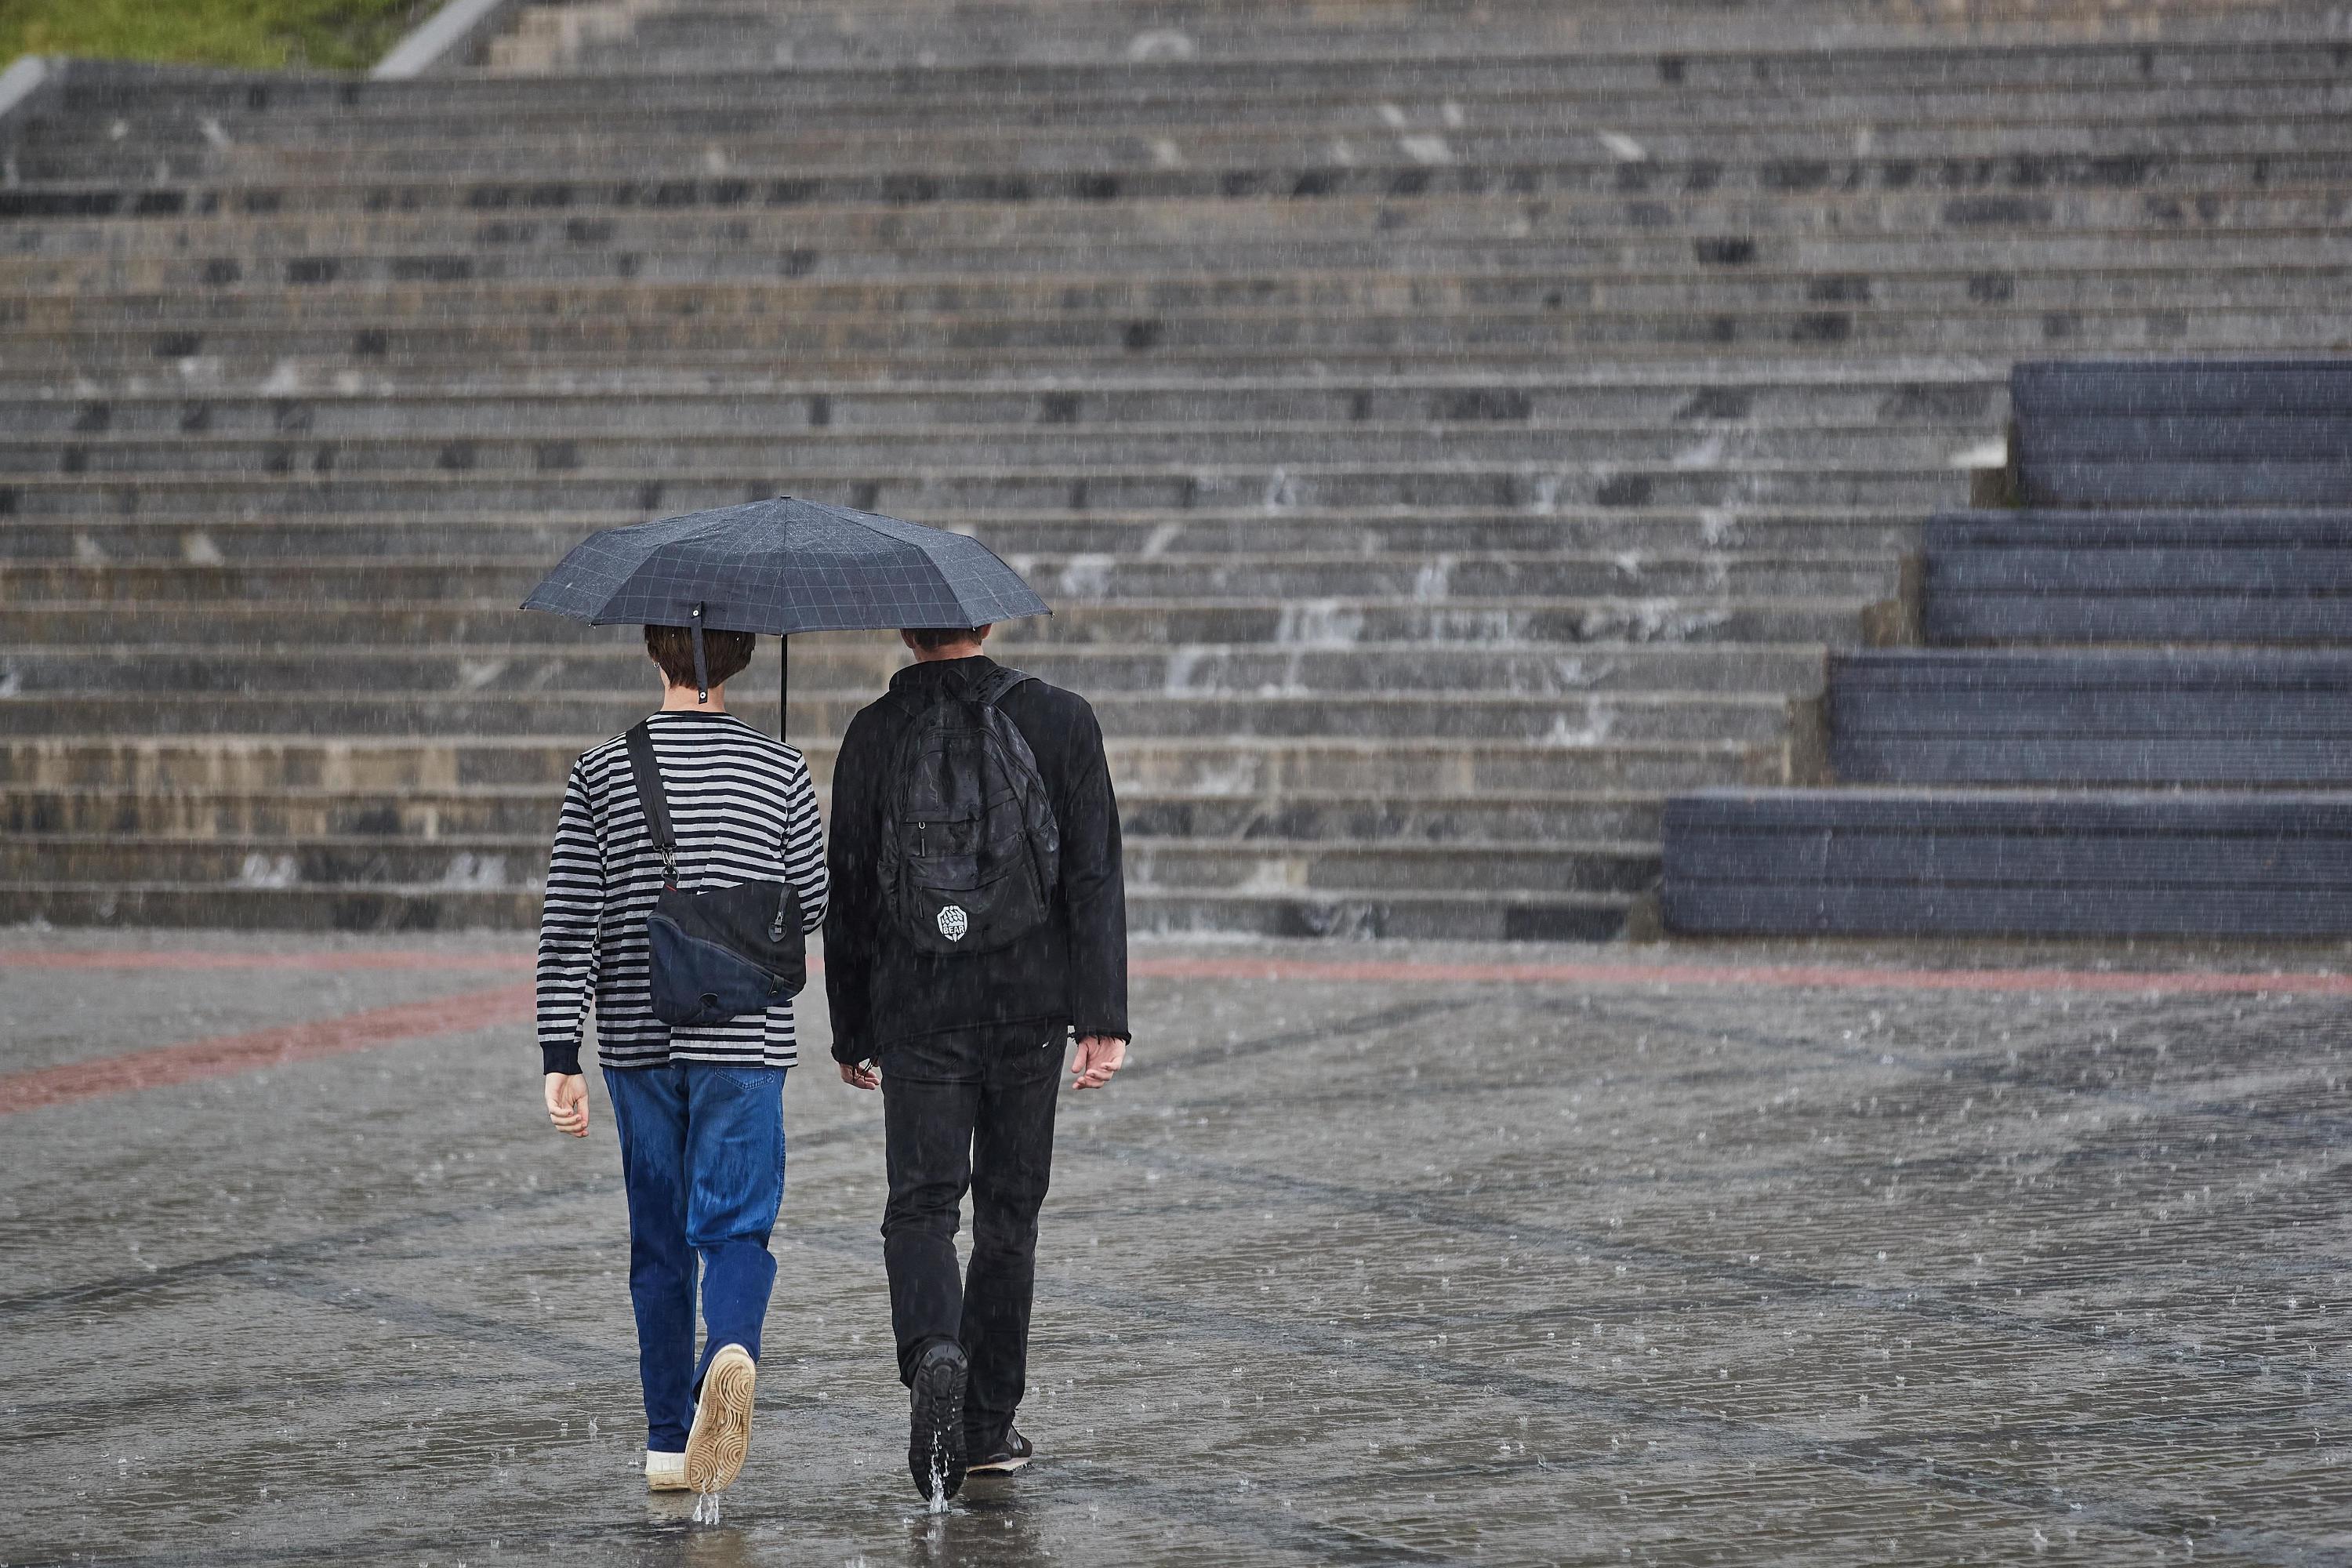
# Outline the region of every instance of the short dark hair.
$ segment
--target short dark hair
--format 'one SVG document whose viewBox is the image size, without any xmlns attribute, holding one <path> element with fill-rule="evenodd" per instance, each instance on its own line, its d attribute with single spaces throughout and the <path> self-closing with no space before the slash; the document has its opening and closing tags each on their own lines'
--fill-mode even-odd
<svg viewBox="0 0 2352 1568">
<path fill-rule="evenodd" d="M 646 648 L 672 687 L 693 687 L 697 680 L 689 626 L 647 625 L 644 629 Z M 749 667 L 756 644 L 755 634 L 741 631 L 705 629 L 704 642 L 707 679 L 712 686 L 719 685 Z"/>
<path fill-rule="evenodd" d="M 966 627 L 935 628 L 906 628 L 903 635 L 924 651 L 936 651 L 950 646 L 977 639 L 989 628 L 985 626 Z"/>
</svg>

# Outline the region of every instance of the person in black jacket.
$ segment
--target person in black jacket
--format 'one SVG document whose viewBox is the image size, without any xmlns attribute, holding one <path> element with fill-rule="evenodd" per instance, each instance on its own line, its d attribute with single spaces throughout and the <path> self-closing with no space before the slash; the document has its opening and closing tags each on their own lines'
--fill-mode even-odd
<svg viewBox="0 0 2352 1568">
<path fill-rule="evenodd" d="M 911 1390 L 910 1472 L 919 1491 L 953 1495 L 966 1473 L 1019 1469 L 1034 1452 L 1013 1421 L 1024 1392 L 1037 1218 L 1048 1184 L 1057 1078 L 1066 1041 L 1076 1036 L 1073 1089 L 1102 1087 L 1124 1063 L 1127 1050 L 1125 911 L 1119 824 L 1097 721 L 1086 700 L 1033 679 L 1013 687 L 997 705 L 1031 747 L 1059 830 L 1058 885 L 1044 924 L 992 952 L 937 954 L 920 951 L 885 917 L 879 860 L 883 809 L 904 735 L 940 697 L 967 690 L 999 668 L 980 652 L 988 626 L 901 633 L 918 662 L 895 674 L 887 695 L 857 713 L 845 732 L 834 773 L 824 960 L 835 1056 L 845 1082 L 884 1093 L 889 1194 L 882 1227 L 900 1376 Z M 969 1271 L 960 1279 L 953 1240 L 966 1188 L 974 1200 Z"/>
</svg>

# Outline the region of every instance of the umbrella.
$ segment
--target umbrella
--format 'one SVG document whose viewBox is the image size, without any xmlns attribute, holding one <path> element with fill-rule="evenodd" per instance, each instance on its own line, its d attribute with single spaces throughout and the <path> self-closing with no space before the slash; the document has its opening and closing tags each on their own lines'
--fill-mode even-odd
<svg viewBox="0 0 2352 1568">
<path fill-rule="evenodd" d="M 525 609 L 544 610 L 595 624 L 682 625 L 693 626 L 698 670 L 703 628 L 777 635 L 817 630 L 971 626 L 1052 612 L 1040 596 L 985 545 L 967 536 L 897 519 L 790 497 L 780 497 L 598 531 L 573 548 L 522 603 Z"/>
</svg>

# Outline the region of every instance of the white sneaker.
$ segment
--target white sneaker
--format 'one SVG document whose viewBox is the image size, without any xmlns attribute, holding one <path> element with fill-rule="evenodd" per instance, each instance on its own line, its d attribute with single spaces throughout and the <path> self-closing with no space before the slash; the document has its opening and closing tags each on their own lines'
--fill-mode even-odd
<svg viewBox="0 0 2352 1568">
<path fill-rule="evenodd" d="M 686 1460 L 684 1453 L 667 1453 L 647 1449 L 645 1458 L 645 1472 L 648 1489 L 652 1491 L 687 1490 Z"/>
<path fill-rule="evenodd" d="M 728 1344 L 717 1352 L 707 1370 L 682 1463 L 687 1489 L 704 1494 L 722 1491 L 735 1481 L 748 1454 L 757 1367 L 748 1352 L 739 1344 Z"/>
</svg>

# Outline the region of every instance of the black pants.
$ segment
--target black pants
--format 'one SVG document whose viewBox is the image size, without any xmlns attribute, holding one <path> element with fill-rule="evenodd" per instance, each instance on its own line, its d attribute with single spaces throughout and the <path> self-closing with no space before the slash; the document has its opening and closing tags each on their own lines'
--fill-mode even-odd
<svg viewBox="0 0 2352 1568">
<path fill-rule="evenodd" d="M 1038 1215 L 1049 1184 L 1055 1111 L 1063 1052 L 1030 1034 L 1024 1043 L 1002 1037 L 935 1037 L 886 1054 L 883 1070 L 889 1194 L 882 1228 L 901 1379 L 908 1383 L 924 1349 L 939 1340 L 957 1340 L 969 1358 L 966 1432 L 974 1456 L 987 1452 L 1009 1426 L 1024 1394 Z M 968 1271 L 960 1279 L 954 1241 L 966 1188 L 973 1199 L 972 1239 Z"/>
</svg>

